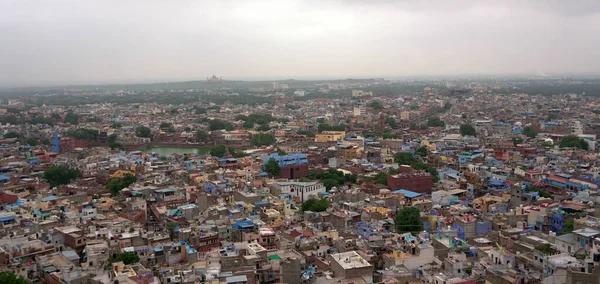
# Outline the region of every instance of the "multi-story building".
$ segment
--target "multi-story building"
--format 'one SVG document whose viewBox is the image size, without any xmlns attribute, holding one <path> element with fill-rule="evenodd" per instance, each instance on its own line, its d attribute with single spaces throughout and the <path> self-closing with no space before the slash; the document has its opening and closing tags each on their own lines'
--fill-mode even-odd
<svg viewBox="0 0 600 284">
<path fill-rule="evenodd" d="M 311 196 L 317 197 L 320 192 L 324 192 L 327 190 L 322 183 L 316 182 L 274 182 L 271 187 L 274 194 L 289 194 L 297 198 L 302 202 L 306 200 Z"/>
<path fill-rule="evenodd" d="M 393 190 L 398 189 L 405 189 L 420 193 L 424 193 L 431 194 L 432 189 L 433 185 L 433 176 L 425 171 L 421 170 L 413 170 L 410 166 L 404 165 L 400 167 L 400 173 L 395 175 L 389 175 L 387 179 L 387 184 L 389 188 Z"/>
<path fill-rule="evenodd" d="M 345 138 L 345 131 L 322 131 L 324 132 L 315 135 L 315 142 L 321 143 L 332 142 L 336 142 L 343 141 Z"/>
<path fill-rule="evenodd" d="M 372 277 L 373 273 L 373 266 L 368 262 L 360 255 L 355 251 L 349 251 L 343 253 L 331 254 L 327 255 L 327 259 L 329 260 L 331 265 L 331 269 L 334 273 L 334 276 L 344 279 L 359 277 Z"/>
<path fill-rule="evenodd" d="M 263 157 L 263 166 L 266 165 L 271 158 L 276 160 L 280 167 L 280 178 L 293 179 L 304 177 L 308 176 L 308 159 L 306 154 L 296 154 L 281 156 L 276 153 Z"/>
<path fill-rule="evenodd" d="M 369 96 L 373 96 L 373 93 L 371 92 L 366 92 L 362 90 L 354 89 L 352 91 L 352 97 L 360 97 Z"/>
</svg>

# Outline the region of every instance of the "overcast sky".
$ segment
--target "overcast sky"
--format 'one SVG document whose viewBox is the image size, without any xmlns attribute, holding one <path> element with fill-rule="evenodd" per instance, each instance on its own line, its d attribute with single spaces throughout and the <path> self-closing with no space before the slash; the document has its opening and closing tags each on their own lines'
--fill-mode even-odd
<svg viewBox="0 0 600 284">
<path fill-rule="evenodd" d="M 318 0 L 295 1 L 205 0 L 190 1 L 60 0 L 50 1 L 0 0 L 0 86 L 87 83 L 137 82 L 201 79 L 214 74 L 229 79 L 320 78 L 431 75 L 506 74 L 600 73 L 600 0 L 587 0 L 476 0 L 350 0 L 346 1 Z"/>
</svg>

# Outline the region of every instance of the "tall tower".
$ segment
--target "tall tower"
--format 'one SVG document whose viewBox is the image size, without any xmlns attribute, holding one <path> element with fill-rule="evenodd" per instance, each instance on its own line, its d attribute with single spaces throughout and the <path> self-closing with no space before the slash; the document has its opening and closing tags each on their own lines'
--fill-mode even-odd
<svg viewBox="0 0 600 284">
<path fill-rule="evenodd" d="M 57 153 L 59 153 L 60 148 L 59 147 L 59 134 L 57 133 L 55 133 L 53 138 L 52 141 L 52 152 Z"/>
</svg>

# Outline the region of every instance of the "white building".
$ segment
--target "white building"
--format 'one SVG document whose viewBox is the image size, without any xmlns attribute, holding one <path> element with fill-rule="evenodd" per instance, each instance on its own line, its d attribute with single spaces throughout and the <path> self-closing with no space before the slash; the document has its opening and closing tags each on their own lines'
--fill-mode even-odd
<svg viewBox="0 0 600 284">
<path fill-rule="evenodd" d="M 300 198 L 302 202 L 306 200 L 311 196 L 318 197 L 319 192 L 324 192 L 327 190 L 322 183 L 316 182 L 275 182 L 272 184 L 272 188 L 275 192 L 275 194 L 291 194 L 292 196 Z"/>
</svg>

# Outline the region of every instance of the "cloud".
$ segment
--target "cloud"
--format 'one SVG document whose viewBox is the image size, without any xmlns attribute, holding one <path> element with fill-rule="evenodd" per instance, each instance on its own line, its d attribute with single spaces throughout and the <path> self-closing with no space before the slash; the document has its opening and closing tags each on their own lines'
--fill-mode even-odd
<svg viewBox="0 0 600 284">
<path fill-rule="evenodd" d="M 377 0 L 237 1 L 153 1 L 93 1 L 58 0 L 54 1 L 0 1 L 0 10 L 10 12 L 0 19 L 0 85 L 182 80 L 199 79 L 215 74 L 229 78 L 338 77 L 500 73 L 597 73 L 600 68 L 600 38 L 593 36 L 600 31 L 600 1 L 519 1 L 413 0 L 397 1 Z"/>
</svg>

